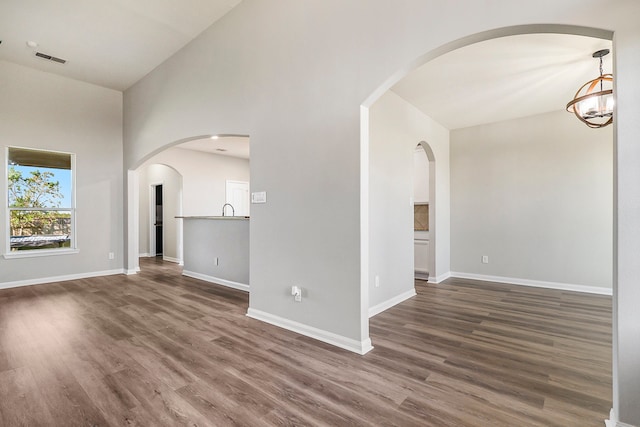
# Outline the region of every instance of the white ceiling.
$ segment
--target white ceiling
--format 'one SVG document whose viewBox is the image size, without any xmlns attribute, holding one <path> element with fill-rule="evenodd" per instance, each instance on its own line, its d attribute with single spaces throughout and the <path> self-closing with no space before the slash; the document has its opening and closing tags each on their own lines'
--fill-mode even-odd
<svg viewBox="0 0 640 427">
<path fill-rule="evenodd" d="M 0 59 L 114 89 L 125 90 L 159 65 L 238 4 L 241 0 L 50 0 L 0 0 Z M 35 57 L 35 50 L 69 61 L 63 65 Z M 28 47 L 26 41 L 35 41 L 40 45 L 35 49 Z"/>
<path fill-rule="evenodd" d="M 461 48 L 434 59 L 413 72 L 392 88 L 394 92 L 449 129 L 454 129 L 539 114 L 552 111 L 563 110 L 582 84 L 598 76 L 598 61 L 591 56 L 593 52 L 605 48 L 611 49 L 611 41 L 580 36 L 551 34 L 534 34 L 505 37 L 486 41 Z M 604 67 L 605 73 L 612 72 L 612 54 L 605 57 Z"/>
<path fill-rule="evenodd" d="M 118 90 L 125 90 L 152 70 L 238 4 L 241 0 L 65 0 L 0 0 L 0 59 Z M 454 129 L 563 109 L 580 85 L 597 76 L 597 62 L 590 53 L 603 48 L 611 48 L 611 41 L 579 36 L 551 34 L 535 34 L 506 37 L 474 44 L 438 57 L 416 70 L 392 88 L 393 91 L 449 129 Z M 35 50 L 68 60 L 64 65 L 35 57 Z M 611 72 L 611 54 L 605 60 L 605 72 Z M 27 40 L 39 43 L 36 49 L 27 46 Z"/>
<path fill-rule="evenodd" d="M 235 136 L 229 137 L 221 137 L 217 139 L 206 138 L 191 141 L 175 146 L 178 148 L 211 153 L 219 155 L 248 159 L 250 155 L 249 144 L 249 137 Z"/>
</svg>

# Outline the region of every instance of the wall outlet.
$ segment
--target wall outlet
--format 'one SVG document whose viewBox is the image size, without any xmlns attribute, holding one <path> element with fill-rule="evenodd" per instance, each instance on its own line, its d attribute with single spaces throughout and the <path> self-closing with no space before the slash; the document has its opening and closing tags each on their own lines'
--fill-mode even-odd
<svg viewBox="0 0 640 427">
<path fill-rule="evenodd" d="M 482 256 L 482 263 L 484 264 L 488 264 L 489 262 L 489 257 L 487 255 L 483 255 L 485 256 Z"/>
<path fill-rule="evenodd" d="M 115 259 L 115 255 L 114 252 L 109 252 L 108 257 L 109 260 L 113 260 Z"/>
<path fill-rule="evenodd" d="M 219 264 L 219 258 L 217 257 L 215 257 L 213 261 L 213 264 L 216 266 L 220 265 Z"/>
<path fill-rule="evenodd" d="M 376 275 L 374 280 L 375 286 L 376 288 L 380 287 L 380 282 L 379 277 L 380 276 Z"/>
</svg>

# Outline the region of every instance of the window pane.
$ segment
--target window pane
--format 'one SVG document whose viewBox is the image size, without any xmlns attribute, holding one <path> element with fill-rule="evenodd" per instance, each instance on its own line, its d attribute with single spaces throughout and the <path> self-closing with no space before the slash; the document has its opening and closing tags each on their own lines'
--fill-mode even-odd
<svg viewBox="0 0 640 427">
<path fill-rule="evenodd" d="M 70 211 L 45 211 L 23 210 L 10 210 L 10 243 L 11 251 L 41 249 L 48 249 L 64 247 L 70 247 L 70 241 L 72 220 Z"/>
<path fill-rule="evenodd" d="M 72 196 L 71 154 L 54 153 L 43 151 L 13 148 L 9 148 L 8 175 L 8 199 L 9 207 L 34 208 L 72 208 L 71 194 Z"/>
</svg>

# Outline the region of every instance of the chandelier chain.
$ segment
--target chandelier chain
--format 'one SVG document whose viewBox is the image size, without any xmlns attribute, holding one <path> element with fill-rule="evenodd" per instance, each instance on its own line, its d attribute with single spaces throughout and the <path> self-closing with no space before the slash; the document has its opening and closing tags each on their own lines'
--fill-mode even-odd
<svg viewBox="0 0 640 427">
<path fill-rule="evenodd" d="M 599 67 L 600 75 L 602 78 L 603 74 L 603 60 L 601 55 L 599 58 Z M 603 80 L 600 80 L 600 89 L 602 92 L 603 88 Z"/>
</svg>

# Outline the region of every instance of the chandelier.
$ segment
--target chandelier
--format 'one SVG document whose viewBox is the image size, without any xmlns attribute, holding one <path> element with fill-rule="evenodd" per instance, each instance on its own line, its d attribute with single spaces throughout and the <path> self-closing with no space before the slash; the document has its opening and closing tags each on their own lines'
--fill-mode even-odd
<svg viewBox="0 0 640 427">
<path fill-rule="evenodd" d="M 573 100 L 568 103 L 566 107 L 568 112 L 573 112 L 577 118 L 586 124 L 589 128 L 599 128 L 607 126 L 613 122 L 614 99 L 613 94 L 613 74 L 603 74 L 603 57 L 609 53 L 609 49 L 605 49 L 594 52 L 592 56 L 599 59 L 600 67 L 599 65 L 600 76 L 582 85 L 576 93 Z"/>
</svg>

